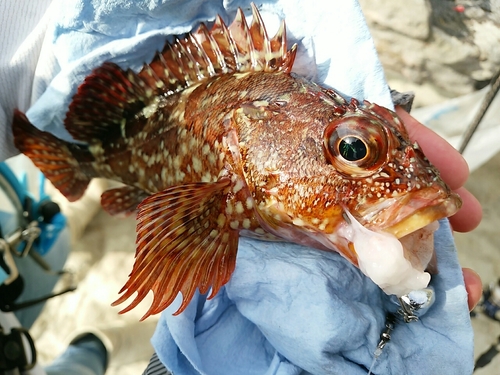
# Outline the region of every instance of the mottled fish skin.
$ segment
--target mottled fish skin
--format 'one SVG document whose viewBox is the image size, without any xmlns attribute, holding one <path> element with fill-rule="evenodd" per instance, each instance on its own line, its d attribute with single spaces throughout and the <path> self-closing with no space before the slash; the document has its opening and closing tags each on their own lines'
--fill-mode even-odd
<svg viewBox="0 0 500 375">
<path fill-rule="evenodd" d="M 21 112 L 15 112 L 13 129 L 16 146 L 32 160 L 67 198 L 74 201 L 81 196 L 91 178 L 99 176 L 123 182 L 126 186 L 104 192 L 102 206 L 111 214 L 129 214 L 138 210 L 136 262 L 116 304 L 122 303 L 137 292 L 133 301 L 124 311 L 132 309 L 152 290 L 155 298 L 145 317 L 162 311 L 173 302 L 180 291 L 184 298 L 176 314 L 183 311 L 197 289 L 213 297 L 229 279 L 234 269 L 239 234 L 265 239 L 281 239 L 340 253 L 357 266 L 356 253 L 351 244 L 334 234 L 345 221 L 344 211 L 348 211 L 370 230 L 386 231 L 400 237 L 437 219 L 453 214 L 460 206 L 459 198 L 450 191 L 416 145 L 412 144 L 402 123 L 394 112 L 368 102 L 347 101 L 333 90 L 324 88 L 291 73 L 296 47 L 287 50 L 284 23 L 274 38 L 268 38 L 257 8 L 253 5 L 253 21 L 249 27 L 241 10 L 227 29 L 219 16 L 210 32 L 203 23 L 197 31 L 175 39 L 138 73 L 107 63 L 96 69 L 79 88 L 69 108 L 64 125 L 72 136 L 88 145 L 67 143 L 35 128 Z"/>
</svg>

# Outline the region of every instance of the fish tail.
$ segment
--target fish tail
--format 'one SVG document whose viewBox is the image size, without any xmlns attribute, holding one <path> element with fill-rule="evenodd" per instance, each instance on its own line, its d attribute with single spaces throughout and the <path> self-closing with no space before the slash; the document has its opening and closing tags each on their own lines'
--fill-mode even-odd
<svg viewBox="0 0 500 375">
<path fill-rule="evenodd" d="M 47 132 L 42 131 L 32 125 L 24 113 L 15 110 L 12 128 L 14 137 L 14 145 L 24 154 L 29 157 L 32 161 L 55 187 L 70 201 L 74 201 L 80 198 L 86 189 L 92 177 L 83 172 L 78 160 L 87 157 L 91 157 L 90 153 L 85 146 L 76 145 L 62 140 Z"/>
</svg>

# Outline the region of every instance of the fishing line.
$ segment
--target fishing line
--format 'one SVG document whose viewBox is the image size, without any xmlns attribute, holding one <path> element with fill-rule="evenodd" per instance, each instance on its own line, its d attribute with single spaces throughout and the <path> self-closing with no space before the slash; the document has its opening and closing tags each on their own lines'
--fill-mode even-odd
<svg viewBox="0 0 500 375">
<path fill-rule="evenodd" d="M 404 322 L 406 324 L 418 321 L 420 316 L 425 314 L 426 311 L 431 307 L 435 300 L 435 293 L 433 288 L 430 285 L 429 287 L 411 292 L 398 298 L 396 303 L 400 307 L 396 313 L 389 313 L 386 315 L 385 326 L 384 330 L 380 333 L 380 340 L 373 354 L 374 356 L 367 374 L 372 375 L 372 372 L 377 360 L 382 353 L 386 345 L 391 339 L 391 334 L 395 327 L 396 323 L 400 323 Z"/>
<path fill-rule="evenodd" d="M 396 317 L 393 313 L 388 313 L 386 317 L 385 328 L 382 332 L 380 336 L 380 340 L 374 353 L 374 357 L 370 366 L 368 373 L 368 375 L 371 375 L 374 366 L 377 360 L 382 353 L 382 351 L 391 338 L 390 334 L 391 334 L 394 328 L 396 321 Z"/>
</svg>

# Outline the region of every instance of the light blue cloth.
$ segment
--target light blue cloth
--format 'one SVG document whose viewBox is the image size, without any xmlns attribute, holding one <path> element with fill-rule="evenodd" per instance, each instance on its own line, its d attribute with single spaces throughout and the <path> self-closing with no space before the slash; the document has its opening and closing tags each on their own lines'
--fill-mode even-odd
<svg viewBox="0 0 500 375">
<path fill-rule="evenodd" d="M 276 375 L 309 374 L 320 375 L 343 374 L 366 375 L 384 327 L 386 312 L 395 312 L 398 306 L 374 284 L 338 254 L 311 250 L 297 245 L 269 243 L 241 239 L 236 270 L 230 282 L 212 301 L 198 295 L 182 315 L 175 317 L 171 315 L 181 303 L 179 299 L 163 314 L 152 341 L 160 359 L 175 375 L 248 375 Z M 473 341 L 467 306 L 467 298 L 448 222 L 443 220 L 437 236 L 436 244 L 440 273 L 432 278 L 431 285 L 436 289 L 436 301 L 419 322 L 396 324 L 392 337 L 374 366 L 373 374 L 471 374 L 473 365 Z"/>
<path fill-rule="evenodd" d="M 210 302 L 198 294 L 184 313 L 176 317 L 170 315 L 178 306 L 179 298 L 163 315 L 152 342 L 160 358 L 175 375 L 219 375 L 366 374 L 384 324 L 386 312 L 397 308 L 383 292 L 340 256 L 289 244 L 277 244 L 241 239 L 236 271 L 227 286 Z M 54 53 L 59 67 L 51 81 L 35 81 L 34 92 L 45 92 L 27 114 L 38 127 L 69 137 L 61 126 L 68 105 L 78 85 L 91 70 L 105 61 L 113 61 L 125 67 L 137 68 L 152 57 L 156 49 L 162 48 L 166 35 L 187 32 L 201 20 L 213 20 L 217 12 L 229 23 L 238 5 L 249 10 L 249 1 L 167 0 L 163 1 L 97 0 L 91 1 L 63 0 L 52 28 Z M 294 0 L 258 1 L 265 22 L 275 31 L 281 18 L 286 18 L 289 41 L 299 43 L 299 53 L 295 68 L 296 72 L 359 99 L 365 98 L 390 107 L 390 97 L 372 42 L 357 2 L 345 0 L 306 1 Z M 440 272 L 432 281 L 438 299 L 420 322 L 398 325 L 374 368 L 374 374 L 471 374 L 473 361 L 472 334 L 467 307 L 467 297 L 449 226 L 446 220 L 437 234 L 436 243 Z"/>
</svg>

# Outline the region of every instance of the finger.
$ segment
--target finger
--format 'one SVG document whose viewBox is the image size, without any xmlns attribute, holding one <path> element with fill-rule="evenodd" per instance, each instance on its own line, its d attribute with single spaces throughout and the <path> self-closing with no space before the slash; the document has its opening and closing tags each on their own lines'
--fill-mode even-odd
<svg viewBox="0 0 500 375">
<path fill-rule="evenodd" d="M 482 294 L 482 283 L 480 277 L 476 272 L 471 269 L 467 268 L 462 268 L 463 272 L 465 287 L 468 294 L 468 305 L 470 311 L 476 306 L 480 299 Z"/>
<path fill-rule="evenodd" d="M 462 187 L 467 179 L 469 174 L 469 169 L 467 163 L 457 150 L 444 139 L 430 129 L 420 123 L 401 108 L 397 107 L 396 110 L 397 113 L 403 121 L 408 131 L 411 141 L 417 141 L 426 156 L 435 167 L 440 171 L 442 179 L 449 185 L 452 190 Z"/>
<path fill-rule="evenodd" d="M 454 215 L 449 218 L 450 223 L 454 231 L 461 232 L 468 232 L 476 228 L 479 224 L 482 218 L 482 208 L 479 202 L 466 188 L 461 188 L 456 190 L 456 191 L 460 196 L 462 200 L 463 204 L 461 209 Z"/>
</svg>

